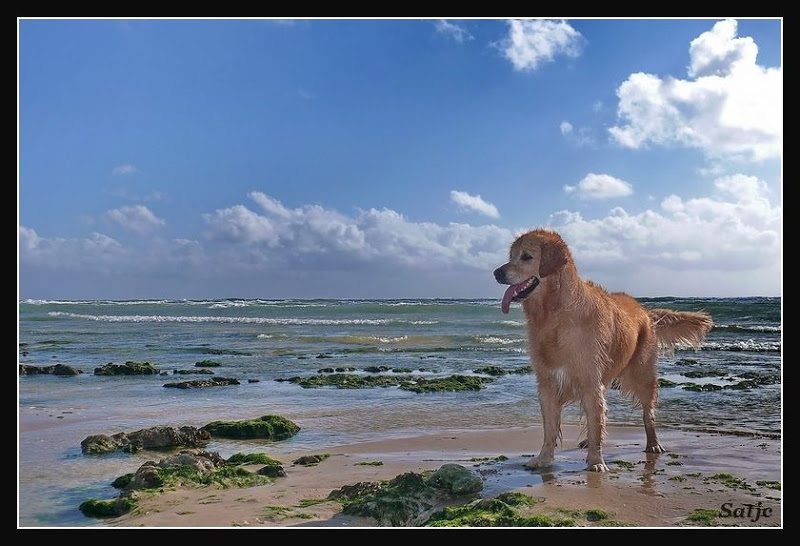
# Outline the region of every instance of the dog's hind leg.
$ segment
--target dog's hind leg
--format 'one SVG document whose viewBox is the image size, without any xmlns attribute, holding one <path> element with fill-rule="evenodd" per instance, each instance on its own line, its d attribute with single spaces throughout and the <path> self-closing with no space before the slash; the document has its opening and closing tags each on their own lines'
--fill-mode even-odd
<svg viewBox="0 0 800 546">
<path fill-rule="evenodd" d="M 639 348 L 633 358 L 631 363 L 625 370 L 621 376 L 621 390 L 626 393 L 632 394 L 641 405 L 643 413 L 643 420 L 646 436 L 646 445 L 645 452 L 654 453 L 662 453 L 666 451 L 659 442 L 655 426 L 655 409 L 658 399 L 657 354 L 653 345 L 644 345 Z"/>
</svg>

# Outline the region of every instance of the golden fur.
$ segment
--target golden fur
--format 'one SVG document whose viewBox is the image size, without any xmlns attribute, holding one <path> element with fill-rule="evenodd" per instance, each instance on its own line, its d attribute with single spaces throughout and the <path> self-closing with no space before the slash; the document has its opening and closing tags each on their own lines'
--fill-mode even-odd
<svg viewBox="0 0 800 546">
<path fill-rule="evenodd" d="M 612 384 L 641 404 L 647 441 L 645 452 L 663 453 L 655 429 L 654 410 L 658 397 L 657 355 L 659 350 L 672 350 L 677 343 L 698 346 L 714 324 L 706 312 L 680 312 L 664 309 L 646 309 L 628 294 L 610 293 L 593 282 L 581 279 L 568 247 L 557 232 L 539 229 L 521 235 L 511 246 L 509 261 L 494 272 L 497 282 L 518 286 L 535 277 L 540 284 L 521 301 L 527 321 L 530 357 L 537 378 L 544 433 L 544 442 L 540 453 L 526 464 L 531 468 L 551 466 L 556 445 L 560 437 L 561 412 L 564 405 L 579 401 L 587 422 L 587 462 L 588 471 L 608 471 L 602 455 L 602 444 L 605 438 L 606 403 L 605 392 Z"/>
</svg>

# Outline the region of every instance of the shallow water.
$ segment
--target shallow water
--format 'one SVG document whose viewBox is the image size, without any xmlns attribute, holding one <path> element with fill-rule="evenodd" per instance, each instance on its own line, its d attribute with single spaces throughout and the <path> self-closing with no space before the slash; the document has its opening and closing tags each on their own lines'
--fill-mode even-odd
<svg viewBox="0 0 800 546">
<path fill-rule="evenodd" d="M 19 303 L 20 364 L 68 364 L 86 372 L 78 377 L 20 376 L 19 407 L 23 425 L 19 437 L 19 525 L 24 526 L 103 525 L 82 516 L 76 507 L 88 497 L 111 498 L 117 492 L 108 485 L 116 476 L 132 471 L 154 454 L 89 457 L 80 454 L 80 440 L 91 434 L 108 434 L 162 424 L 201 426 L 213 420 L 250 418 L 265 414 L 282 414 L 303 427 L 298 436 L 276 445 L 255 441 L 214 442 L 208 447 L 226 456 L 238 451 L 262 448 L 278 452 L 416 434 L 442 429 L 510 427 L 539 421 L 534 375 L 503 375 L 479 392 L 417 394 L 392 387 L 354 390 L 308 389 L 273 379 L 316 374 L 319 368 L 381 366 L 415 369 L 414 375 L 433 377 L 466 372 L 490 365 L 510 369 L 528 365 L 523 315 L 517 306 L 504 316 L 495 300 L 233 300 L 163 301 L 26 301 Z M 717 325 L 700 351 L 679 351 L 660 360 L 661 376 L 672 381 L 729 385 L 742 373 L 781 374 L 781 302 L 779 298 L 699 299 L 658 298 L 641 300 L 646 306 L 710 311 Z M 751 389 L 693 392 L 677 387 L 661 389 L 658 416 L 662 426 L 776 434 L 781 432 L 781 384 Z M 242 385 L 193 390 L 163 389 L 163 383 L 206 377 L 187 375 L 175 376 L 107 377 L 91 375 L 94 368 L 109 362 L 148 361 L 163 371 L 194 368 L 196 360 L 219 360 L 216 376 L 238 378 Z M 609 397 L 610 422 L 640 424 L 641 413 L 611 390 Z M 695 371 L 725 371 L 726 376 L 689 379 L 683 373 Z M 579 423 L 578 407 L 565 409 L 564 423 Z"/>
</svg>

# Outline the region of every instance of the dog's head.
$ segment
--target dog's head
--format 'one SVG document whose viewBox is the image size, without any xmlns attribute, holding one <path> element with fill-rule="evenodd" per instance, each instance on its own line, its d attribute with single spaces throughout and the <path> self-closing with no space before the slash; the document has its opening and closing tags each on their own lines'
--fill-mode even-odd
<svg viewBox="0 0 800 546">
<path fill-rule="evenodd" d="M 518 237 L 511 246 L 509 256 L 509 262 L 496 269 L 493 274 L 498 283 L 511 285 L 505 292 L 502 302 L 502 312 L 508 313 L 511 302 L 523 300 L 531 295 L 542 279 L 555 273 L 568 263 L 571 259 L 567 246 L 557 233 L 549 230 L 538 229 L 526 233 Z"/>
</svg>

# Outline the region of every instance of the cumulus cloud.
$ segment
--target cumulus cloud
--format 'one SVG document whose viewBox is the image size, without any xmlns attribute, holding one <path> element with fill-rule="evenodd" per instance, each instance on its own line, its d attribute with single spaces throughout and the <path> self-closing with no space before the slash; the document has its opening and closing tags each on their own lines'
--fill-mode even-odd
<svg viewBox="0 0 800 546">
<path fill-rule="evenodd" d="M 494 226 L 474 226 L 456 223 L 446 225 L 424 222 L 411 222 L 398 212 L 388 209 L 369 209 L 351 217 L 315 204 L 291 209 L 262 192 L 251 192 L 248 196 L 261 210 L 257 212 L 241 205 L 215 211 L 204 216 L 208 228 L 206 235 L 211 242 L 224 242 L 248 249 L 250 260 L 276 263 L 302 263 L 315 268 L 324 264 L 339 267 L 353 267 L 367 263 L 395 264 L 414 267 L 427 267 L 434 264 L 449 267 L 490 267 L 501 260 L 512 238 L 511 231 Z"/>
<path fill-rule="evenodd" d="M 539 68 L 542 63 L 552 61 L 556 55 L 564 55 L 568 57 L 578 57 L 585 42 L 585 38 L 566 21 L 538 20 L 528 20 L 514 19 L 508 21 L 509 28 L 508 35 L 497 45 L 502 50 L 504 55 L 518 71 L 534 71 Z"/>
<path fill-rule="evenodd" d="M 116 176 L 120 176 L 131 175 L 139 172 L 139 170 L 134 166 L 130 164 L 124 164 L 114 168 L 111 173 Z"/>
<path fill-rule="evenodd" d="M 443 19 L 440 19 L 435 22 L 435 28 L 437 32 L 446 36 L 458 43 L 462 43 L 473 39 L 474 38 L 468 30 L 461 26 Z"/>
<path fill-rule="evenodd" d="M 566 121 L 562 121 L 559 127 L 561 134 L 566 136 L 567 135 L 573 132 L 573 126 L 570 122 Z"/>
<path fill-rule="evenodd" d="M 601 174 L 589 173 L 575 186 L 565 185 L 563 188 L 565 193 L 574 195 L 580 199 L 585 200 L 597 200 L 628 196 L 634 192 L 631 184 L 607 174 Z"/>
<path fill-rule="evenodd" d="M 141 235 L 147 235 L 152 233 L 163 227 L 166 223 L 163 219 L 156 217 L 146 206 L 140 205 L 133 206 L 125 206 L 107 211 L 104 216 L 106 220 L 116 224 L 129 231 Z"/>
<path fill-rule="evenodd" d="M 779 263 L 781 243 L 781 208 L 772 206 L 768 200 L 766 183 L 755 177 L 737 174 L 715 179 L 713 196 L 686 200 L 673 194 L 662 200 L 659 209 L 632 214 L 620 207 L 613 208 L 607 216 L 597 219 L 585 219 L 578 212 L 560 211 L 552 216 L 550 224 L 564 235 L 581 264 L 588 268 L 622 271 L 630 267 L 632 273 L 643 266 L 703 271 L 741 271 L 772 267 Z M 758 290 L 778 288 L 777 278 L 763 279 L 764 283 Z"/>
<path fill-rule="evenodd" d="M 690 62 L 687 70 L 689 78 L 685 80 L 639 72 L 632 74 L 617 88 L 619 124 L 609 129 L 612 138 L 622 146 L 635 149 L 652 145 L 674 145 L 700 149 L 710 157 L 754 161 L 780 158 L 782 144 L 783 94 L 782 67 L 770 68 L 759 66 L 756 61 L 758 49 L 751 37 L 737 38 L 737 23 L 734 19 L 720 22 L 691 42 L 689 50 Z"/>
<path fill-rule="evenodd" d="M 499 218 L 500 214 L 496 206 L 482 199 L 480 195 L 471 195 L 466 192 L 451 190 L 450 195 L 451 201 L 457 204 L 461 209 L 473 211 L 493 218 Z"/>
</svg>

